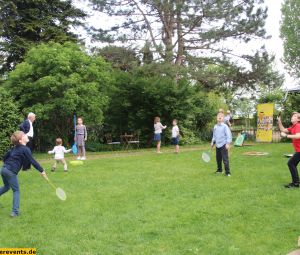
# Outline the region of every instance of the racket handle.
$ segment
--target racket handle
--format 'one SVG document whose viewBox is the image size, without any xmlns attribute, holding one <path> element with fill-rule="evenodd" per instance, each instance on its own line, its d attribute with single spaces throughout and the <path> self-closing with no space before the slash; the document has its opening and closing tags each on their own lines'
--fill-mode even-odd
<svg viewBox="0 0 300 255">
<path fill-rule="evenodd" d="M 42 175 L 43 178 L 49 182 L 48 176 L 46 175 Z"/>
</svg>

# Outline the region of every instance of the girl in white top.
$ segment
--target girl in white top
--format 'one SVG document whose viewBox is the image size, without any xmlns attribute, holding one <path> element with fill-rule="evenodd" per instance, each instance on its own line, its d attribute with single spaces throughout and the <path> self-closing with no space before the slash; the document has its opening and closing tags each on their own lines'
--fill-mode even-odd
<svg viewBox="0 0 300 255">
<path fill-rule="evenodd" d="M 162 130 L 167 128 L 167 126 L 163 126 L 160 121 L 160 118 L 159 117 L 155 117 L 154 122 L 154 141 L 158 142 L 157 143 L 157 153 L 161 153 L 160 149 L 161 145 L 161 136 Z"/>
<path fill-rule="evenodd" d="M 48 150 L 48 154 L 55 154 L 54 156 L 55 162 L 51 169 L 53 172 L 56 170 L 57 163 L 62 163 L 64 166 L 64 171 L 66 172 L 68 171 L 67 166 L 67 164 L 64 158 L 64 153 L 68 153 L 72 150 L 71 149 L 67 150 L 66 149 L 63 145 L 62 147 L 62 140 L 61 138 L 57 138 L 56 141 L 56 145 L 53 150 L 49 151 Z"/>
</svg>

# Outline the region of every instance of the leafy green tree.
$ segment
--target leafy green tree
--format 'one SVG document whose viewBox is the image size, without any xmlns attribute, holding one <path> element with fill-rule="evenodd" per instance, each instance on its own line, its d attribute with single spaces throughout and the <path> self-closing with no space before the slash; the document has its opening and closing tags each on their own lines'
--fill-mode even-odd
<svg viewBox="0 0 300 255">
<path fill-rule="evenodd" d="M 77 36 L 71 31 L 71 27 L 76 27 L 82 24 L 81 20 L 87 16 L 82 10 L 74 7 L 71 0 L 54 0 L 50 1 L 42 0 L 11 0 L 9 1 L 0 1 L 0 50 L 1 60 L 0 64 L 2 73 L 13 69 L 15 65 L 21 62 L 30 48 L 40 43 L 45 42 L 53 41 L 62 43 L 68 41 L 77 41 Z"/>
<path fill-rule="evenodd" d="M 17 65 L 15 70 L 10 73 L 5 84 L 21 107 L 24 112 L 32 111 L 36 113 L 38 118 L 37 125 L 39 134 L 40 144 L 53 143 L 53 139 L 58 136 L 66 139 L 72 130 L 73 125 L 72 120 L 73 112 L 76 112 L 78 116 L 83 116 L 85 123 L 101 124 L 103 120 L 103 112 L 108 102 L 107 91 L 111 82 L 111 67 L 100 57 L 95 57 L 87 55 L 80 47 L 72 43 L 66 43 L 63 45 L 53 42 L 48 44 L 42 44 L 30 50 L 27 55 L 23 63 Z"/>
<path fill-rule="evenodd" d="M 168 125 L 169 127 L 164 134 L 167 140 L 170 138 L 171 124 L 173 118 L 179 119 L 180 127 L 184 132 L 183 135 L 185 141 L 195 141 L 194 137 L 199 137 L 199 132 L 205 130 L 214 118 L 217 108 L 214 100 L 210 101 L 208 96 L 202 92 L 197 90 L 197 87 L 192 85 L 187 79 L 181 79 L 176 81 L 173 77 L 161 75 L 156 64 L 149 66 L 143 66 L 136 69 L 132 72 L 116 72 L 114 76 L 116 77 L 115 86 L 110 95 L 113 99 L 110 103 L 106 113 L 106 123 L 111 127 L 111 132 L 117 135 L 127 132 L 138 132 L 142 135 L 141 139 L 144 144 L 150 144 L 153 136 L 153 121 L 155 116 L 160 116 L 163 123 Z M 150 71 L 153 66 L 155 68 L 153 72 Z M 161 72 L 164 69 L 162 64 Z"/>
<path fill-rule="evenodd" d="M 250 127 L 251 123 L 250 122 L 250 117 L 255 114 L 256 110 L 256 102 L 255 100 L 244 97 L 239 97 L 241 98 L 235 99 L 232 102 L 232 107 L 234 110 L 235 114 L 245 119 L 245 125 L 249 127 Z"/>
<path fill-rule="evenodd" d="M 284 60 L 291 74 L 292 74 L 296 77 L 300 78 L 300 49 L 299 45 L 300 31 L 300 21 L 299 17 L 300 7 L 300 0 L 285 0 L 282 9 L 282 14 L 283 18 L 281 26 L 281 37 L 283 38 L 284 46 Z"/>
<path fill-rule="evenodd" d="M 2 158 L 4 154 L 10 147 L 11 146 L 10 137 L 13 132 L 19 129 L 18 127 L 22 120 L 20 112 L 13 98 L 4 88 L 0 88 L 0 98 L 1 102 L 4 107 L 0 107 L 0 123 L 1 127 L 0 132 L 0 158 Z"/>
<path fill-rule="evenodd" d="M 257 53 L 253 56 L 248 56 L 249 63 L 249 67 L 240 67 L 228 59 L 197 58 L 190 56 L 189 61 L 195 68 L 190 72 L 192 76 L 202 87 L 205 91 L 209 91 L 213 90 L 224 96 L 229 105 L 234 98 L 242 96 L 246 93 L 250 95 L 252 94 L 256 94 L 262 89 L 271 91 L 282 86 L 284 81 L 283 75 L 273 69 L 274 56 L 269 56 L 265 50 L 260 53 Z"/>
<path fill-rule="evenodd" d="M 300 93 L 298 92 L 288 93 L 287 99 L 283 106 L 283 110 L 281 116 L 282 119 L 285 126 L 289 126 L 291 125 L 291 121 L 290 121 L 292 113 L 296 111 L 296 112 L 300 112 Z"/>
</svg>

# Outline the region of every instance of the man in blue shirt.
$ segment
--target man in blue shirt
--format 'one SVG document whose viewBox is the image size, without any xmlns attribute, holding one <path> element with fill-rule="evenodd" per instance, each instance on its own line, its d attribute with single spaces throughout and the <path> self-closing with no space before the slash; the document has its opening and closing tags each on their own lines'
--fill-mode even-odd
<svg viewBox="0 0 300 255">
<path fill-rule="evenodd" d="M 213 136 L 211 144 L 212 149 L 215 145 L 216 147 L 216 154 L 217 168 L 218 166 L 216 173 L 222 173 L 222 161 L 223 161 L 225 168 L 225 175 L 229 177 L 230 175 L 231 177 L 229 165 L 228 151 L 230 147 L 230 145 L 232 141 L 232 136 L 231 132 L 229 128 L 225 123 L 224 125 L 224 114 L 222 113 L 218 113 L 217 118 L 217 123 L 214 127 L 213 132 Z"/>
</svg>

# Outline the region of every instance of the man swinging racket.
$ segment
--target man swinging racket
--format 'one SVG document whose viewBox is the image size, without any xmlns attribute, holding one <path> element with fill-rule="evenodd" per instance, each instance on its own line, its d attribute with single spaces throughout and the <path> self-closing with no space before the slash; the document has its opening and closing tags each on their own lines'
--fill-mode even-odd
<svg viewBox="0 0 300 255">
<path fill-rule="evenodd" d="M 281 119 L 282 118 L 278 117 L 278 122 L 279 128 L 281 132 L 281 136 L 290 139 L 292 139 L 292 141 L 295 151 L 294 155 L 289 159 L 288 164 L 292 179 L 292 183 L 285 185 L 286 188 L 299 188 L 299 177 L 297 167 L 300 161 L 300 113 L 296 112 L 293 112 L 291 118 L 292 127 L 286 128 L 282 125 Z"/>
</svg>

